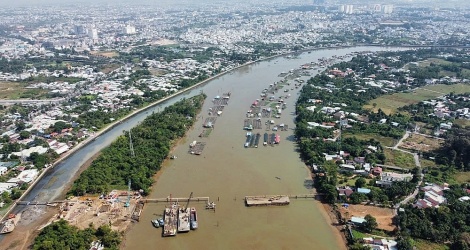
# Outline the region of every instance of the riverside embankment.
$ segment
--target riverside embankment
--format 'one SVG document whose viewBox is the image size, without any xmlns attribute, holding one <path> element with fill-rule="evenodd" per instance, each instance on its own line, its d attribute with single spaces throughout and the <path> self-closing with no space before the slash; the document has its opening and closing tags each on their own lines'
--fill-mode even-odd
<svg viewBox="0 0 470 250">
<path fill-rule="evenodd" d="M 231 243 L 229 248 L 236 249 L 238 240 L 245 239 L 254 240 L 246 242 L 248 248 L 255 246 L 273 246 L 278 243 L 302 247 L 312 241 L 327 245 L 338 241 L 318 206 L 311 202 L 301 202 L 293 204 L 285 209 L 263 210 L 263 208 L 247 211 L 241 203 L 243 195 L 271 194 L 282 193 L 293 194 L 306 192 L 304 181 L 308 174 L 299 158 L 289 133 L 282 134 L 282 145 L 266 152 L 242 151 L 244 139 L 240 124 L 250 103 L 259 96 L 260 91 L 272 82 L 279 80 L 278 74 L 300 66 L 320 58 L 346 54 L 354 51 L 379 50 L 384 48 L 366 47 L 316 50 L 310 53 L 304 53 L 293 59 L 278 57 L 239 68 L 213 79 L 208 80 L 186 92 L 162 101 L 142 112 L 134 114 L 122 122 L 111 125 L 108 130 L 60 162 L 43 177 L 23 200 L 42 202 L 57 199 L 65 192 L 64 187 L 70 183 L 82 165 L 91 157 L 109 145 L 124 130 L 128 130 L 135 126 L 149 114 L 174 103 L 182 98 L 195 95 L 202 91 L 207 94 L 209 99 L 224 92 L 232 91 L 233 96 L 208 141 L 208 145 L 203 155 L 198 158 L 186 154 L 186 143 L 176 147 L 174 153 L 178 155 L 178 160 L 167 163 L 150 197 L 165 197 L 170 194 L 183 197 L 194 191 L 199 196 L 219 197 L 222 201 L 214 218 L 206 217 L 202 212 L 200 236 L 188 235 L 171 243 L 167 240 L 168 247 L 189 246 L 193 243 L 198 246 L 208 242 L 203 239 L 214 239 L 216 246 L 220 246 L 225 238 Z M 159 213 L 160 208 L 150 206 L 144 213 L 144 220 L 128 233 L 126 245 L 146 249 L 145 242 L 161 244 L 161 239 L 153 236 L 158 233 L 147 228 L 146 219 L 150 219 L 154 213 Z M 29 217 L 39 220 L 46 215 L 43 208 L 18 206 L 13 212 L 26 212 Z M 296 97 L 291 91 L 292 97 L 289 102 L 289 107 L 281 119 L 293 129 L 294 105 Z M 187 138 L 187 142 L 196 139 L 205 111 Z M 18 229 L 27 228 L 30 221 L 20 222 Z M 206 104 L 203 110 L 207 110 L 211 104 Z M 268 244 L 266 240 L 276 238 Z M 274 176 L 282 176 L 280 181 Z M 224 203 L 233 200 L 234 204 Z M 267 237 L 262 240 L 257 237 Z M 296 231 L 295 235 L 289 231 Z M 257 221 L 256 226 L 251 225 Z"/>
</svg>

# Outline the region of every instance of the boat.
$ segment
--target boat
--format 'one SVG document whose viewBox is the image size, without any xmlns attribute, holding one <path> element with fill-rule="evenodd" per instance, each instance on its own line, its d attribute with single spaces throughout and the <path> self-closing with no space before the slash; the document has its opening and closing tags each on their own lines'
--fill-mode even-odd
<svg viewBox="0 0 470 250">
<path fill-rule="evenodd" d="M 247 147 L 245 148 L 249 147 L 252 135 L 250 135 L 252 134 L 248 135 L 244 145 L 244 147 Z"/>
<path fill-rule="evenodd" d="M 178 232 L 188 232 L 190 229 L 190 212 L 189 208 L 185 207 L 187 208 L 180 208 L 178 211 Z"/>
<path fill-rule="evenodd" d="M 154 219 L 156 220 L 151 220 L 152 225 L 157 228 L 161 227 L 160 226 L 160 224 L 158 220 L 159 219 Z"/>
<path fill-rule="evenodd" d="M 191 207 L 190 212 L 190 224 L 191 222 L 190 226 L 192 230 L 194 230 L 198 228 L 197 215 L 197 213 L 195 207 Z"/>
<path fill-rule="evenodd" d="M 275 143 L 275 144 L 279 144 L 280 142 L 280 135 L 277 134 L 275 137 L 275 141 L 274 139 Z"/>
<path fill-rule="evenodd" d="M 208 202 L 206 205 L 206 209 L 215 209 L 216 205 L 214 202 Z"/>
<path fill-rule="evenodd" d="M 264 136 L 264 140 L 263 144 L 265 147 L 268 143 L 268 133 L 265 133 Z"/>
<path fill-rule="evenodd" d="M 255 139 L 255 143 L 254 144 L 255 148 L 258 148 L 260 137 L 260 133 L 257 133 Z"/>
<path fill-rule="evenodd" d="M 178 212 L 177 205 L 174 204 L 170 207 L 165 208 L 164 217 L 164 224 L 163 235 L 164 237 L 169 236 L 175 236 L 177 232 L 177 220 L 178 222 L 177 215 Z"/>
</svg>

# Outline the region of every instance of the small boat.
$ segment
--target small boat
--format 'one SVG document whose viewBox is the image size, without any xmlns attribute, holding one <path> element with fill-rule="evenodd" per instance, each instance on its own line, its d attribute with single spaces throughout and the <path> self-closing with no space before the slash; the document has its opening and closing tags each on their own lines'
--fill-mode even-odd
<svg viewBox="0 0 470 250">
<path fill-rule="evenodd" d="M 268 143 L 268 133 L 265 133 L 264 136 L 264 140 L 263 144 L 265 147 Z"/>
<path fill-rule="evenodd" d="M 208 202 L 206 205 L 206 209 L 215 209 L 216 204 L 213 202 Z"/>
<path fill-rule="evenodd" d="M 192 230 L 194 230 L 198 228 L 197 215 L 197 213 L 195 207 L 191 207 L 190 212 L 190 220 L 191 224 L 190 225 Z"/>
<path fill-rule="evenodd" d="M 159 219 L 154 219 L 156 220 L 151 220 L 152 225 L 157 228 L 161 227 L 160 226 L 160 224 L 158 220 Z"/>
</svg>

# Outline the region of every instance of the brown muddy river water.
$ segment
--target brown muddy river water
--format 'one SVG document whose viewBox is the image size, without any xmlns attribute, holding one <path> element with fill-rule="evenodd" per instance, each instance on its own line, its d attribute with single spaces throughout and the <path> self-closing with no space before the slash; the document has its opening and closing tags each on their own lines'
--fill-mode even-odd
<svg viewBox="0 0 470 250">
<path fill-rule="evenodd" d="M 263 146 L 261 137 L 259 148 L 244 148 L 246 131 L 243 130 L 243 122 L 253 101 L 260 98 L 261 91 L 272 83 L 282 80 L 279 74 L 294 69 L 323 57 L 329 58 L 334 55 L 340 56 L 355 51 L 377 51 L 385 48 L 365 47 L 322 50 L 302 54 L 294 58 L 281 57 L 243 67 L 210 82 L 202 88 L 208 96 L 196 123 L 186 136 L 175 148 L 173 152 L 177 159 L 167 161 L 153 187 L 149 198 L 188 197 L 192 191 L 195 197 L 208 197 L 217 204 L 215 211 L 205 209 L 205 202 L 190 202 L 189 207 L 197 207 L 199 229 L 185 233 L 180 233 L 173 237 L 161 237 L 162 229 L 153 227 L 150 220 L 163 217 L 164 203 L 147 203 L 140 221 L 127 233 L 124 249 L 309 249 L 346 249 L 337 231 L 330 225 L 319 202 L 312 199 L 292 199 L 288 206 L 246 207 L 244 203 L 244 196 L 250 195 L 305 194 L 314 192 L 306 187 L 309 180 L 309 172 L 299 158 L 293 138 L 295 104 L 300 88 L 291 90 L 295 82 L 290 80 L 292 86 L 286 86 L 275 94 L 276 97 L 289 94 L 292 96 L 284 101 L 287 105 L 280 118 L 270 118 L 277 124 L 283 123 L 289 126 L 289 130 L 274 132 L 280 135 L 280 144 L 275 146 Z M 214 129 L 208 138 L 197 137 L 202 131 L 203 122 L 208 116 L 208 109 L 214 106 L 211 99 L 226 92 L 231 92 L 231 97 L 221 116 L 217 118 Z M 189 143 L 196 140 L 206 142 L 204 150 L 200 156 L 188 154 Z M 263 135 L 265 131 L 267 118 L 262 118 L 262 129 L 252 130 Z M 310 71 L 313 76 L 318 70 Z M 290 92 L 283 92 L 287 87 Z M 184 207 L 187 202 L 180 202 Z M 302 76 L 305 80 L 310 77 Z"/>
</svg>

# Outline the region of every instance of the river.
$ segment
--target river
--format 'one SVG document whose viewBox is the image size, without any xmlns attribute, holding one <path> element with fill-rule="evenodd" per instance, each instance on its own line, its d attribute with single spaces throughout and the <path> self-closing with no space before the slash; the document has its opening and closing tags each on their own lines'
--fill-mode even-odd
<svg viewBox="0 0 470 250">
<path fill-rule="evenodd" d="M 150 198 L 177 197 L 188 197 L 191 192 L 200 197 L 207 196 L 217 203 L 216 212 L 204 209 L 204 203 L 190 203 L 198 209 L 199 229 L 185 234 L 179 234 L 174 238 L 161 238 L 161 229 L 154 229 L 149 220 L 162 216 L 163 204 L 147 204 L 140 223 L 136 223 L 126 235 L 125 249 L 151 249 L 157 247 L 165 249 L 199 248 L 212 249 L 296 249 L 316 246 L 315 249 L 343 249 L 344 245 L 334 228 L 329 225 L 320 205 L 317 201 L 307 200 L 292 200 L 290 205 L 282 207 L 261 207 L 249 208 L 244 206 L 243 197 L 247 195 L 294 194 L 303 194 L 312 192 L 307 187 L 309 173 L 301 161 L 293 143 L 294 113 L 298 89 L 290 90 L 291 97 L 286 100 L 287 106 L 277 124 L 282 123 L 289 125 L 289 130 L 280 132 L 281 142 L 278 146 L 244 149 L 245 133 L 242 129 L 246 113 L 250 105 L 269 84 L 281 80 L 278 73 L 285 72 L 324 57 L 338 56 L 357 51 L 377 51 L 386 49 L 379 47 L 354 47 L 338 49 L 324 49 L 302 54 L 293 58 L 279 57 L 242 67 L 199 86 L 179 96 L 151 108 L 134 116 L 111 129 L 61 162 L 45 176 L 23 200 L 28 201 L 48 201 L 62 198 L 64 187 L 68 185 L 82 165 L 91 157 L 109 145 L 115 138 L 136 125 L 153 112 L 157 112 L 183 98 L 191 97 L 203 91 L 208 97 L 198 120 L 185 138 L 173 150 L 178 159 L 166 162 L 153 187 Z M 222 115 L 218 118 L 213 132 L 209 137 L 203 139 L 207 144 L 201 156 L 195 156 L 187 153 L 189 141 L 201 140 L 198 136 L 202 129 L 202 122 L 207 116 L 207 111 L 212 105 L 212 98 L 225 92 L 231 92 L 232 96 Z M 40 208 L 30 207 L 26 208 L 30 219 L 20 221 L 20 226 L 45 217 L 45 212 Z M 25 210 L 25 206 L 19 206 L 13 211 L 17 213 Z M 263 120 L 263 129 L 258 132 L 265 133 Z M 286 94 L 280 91 L 277 96 Z M 310 77 L 301 77 L 306 80 Z"/>
</svg>

